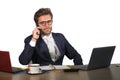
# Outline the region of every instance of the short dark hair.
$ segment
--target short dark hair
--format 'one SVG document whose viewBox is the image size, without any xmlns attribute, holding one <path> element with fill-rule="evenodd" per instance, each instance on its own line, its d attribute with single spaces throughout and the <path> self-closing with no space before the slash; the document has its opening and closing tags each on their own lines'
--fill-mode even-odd
<svg viewBox="0 0 120 80">
<path fill-rule="evenodd" d="M 37 11 L 36 12 L 34 15 L 34 20 L 36 24 L 37 27 L 38 25 L 38 19 L 40 16 L 47 15 L 49 14 L 51 17 L 51 19 L 53 19 L 53 15 L 50 8 L 41 8 Z"/>
</svg>

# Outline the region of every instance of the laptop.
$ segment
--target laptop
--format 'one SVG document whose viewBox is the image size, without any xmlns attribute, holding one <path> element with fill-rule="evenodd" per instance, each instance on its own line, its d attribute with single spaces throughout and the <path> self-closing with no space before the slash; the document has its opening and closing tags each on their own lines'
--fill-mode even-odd
<svg viewBox="0 0 120 80">
<path fill-rule="evenodd" d="M 96 69 L 105 68 L 110 66 L 113 54 L 116 46 L 106 46 L 108 47 L 103 47 L 93 48 L 92 54 L 88 65 L 81 65 L 71 66 L 71 69 L 73 69 L 73 71 L 76 70 L 92 70 Z"/>
<path fill-rule="evenodd" d="M 9 51 L 0 51 L 0 71 L 8 72 L 13 73 L 19 72 L 27 70 L 27 68 L 24 69 L 16 67 L 12 67 L 10 58 Z"/>
</svg>

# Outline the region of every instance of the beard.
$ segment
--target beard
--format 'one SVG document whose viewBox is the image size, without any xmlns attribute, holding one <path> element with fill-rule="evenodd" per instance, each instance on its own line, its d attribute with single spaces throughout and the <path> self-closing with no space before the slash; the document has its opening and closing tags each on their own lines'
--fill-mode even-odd
<svg viewBox="0 0 120 80">
<path fill-rule="evenodd" d="M 52 29 L 53 28 L 47 28 L 49 29 L 40 30 L 41 34 L 44 35 L 49 35 L 51 33 Z"/>
</svg>

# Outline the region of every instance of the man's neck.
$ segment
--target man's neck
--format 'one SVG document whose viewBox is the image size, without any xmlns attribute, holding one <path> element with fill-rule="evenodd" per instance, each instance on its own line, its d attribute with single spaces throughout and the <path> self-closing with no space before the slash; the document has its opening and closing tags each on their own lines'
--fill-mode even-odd
<svg viewBox="0 0 120 80">
<path fill-rule="evenodd" d="M 46 35 L 42 34 L 42 37 L 51 37 L 52 35 L 52 33 Z"/>
</svg>

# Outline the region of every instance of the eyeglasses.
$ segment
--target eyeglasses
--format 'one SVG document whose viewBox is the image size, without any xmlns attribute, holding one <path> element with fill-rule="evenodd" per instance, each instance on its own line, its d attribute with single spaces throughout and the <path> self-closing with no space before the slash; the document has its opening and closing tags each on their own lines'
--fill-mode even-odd
<svg viewBox="0 0 120 80">
<path fill-rule="evenodd" d="M 37 24 L 39 24 L 43 26 L 47 25 L 45 24 L 51 25 L 53 21 L 51 20 L 47 20 L 49 21 L 42 21 Z"/>
</svg>

